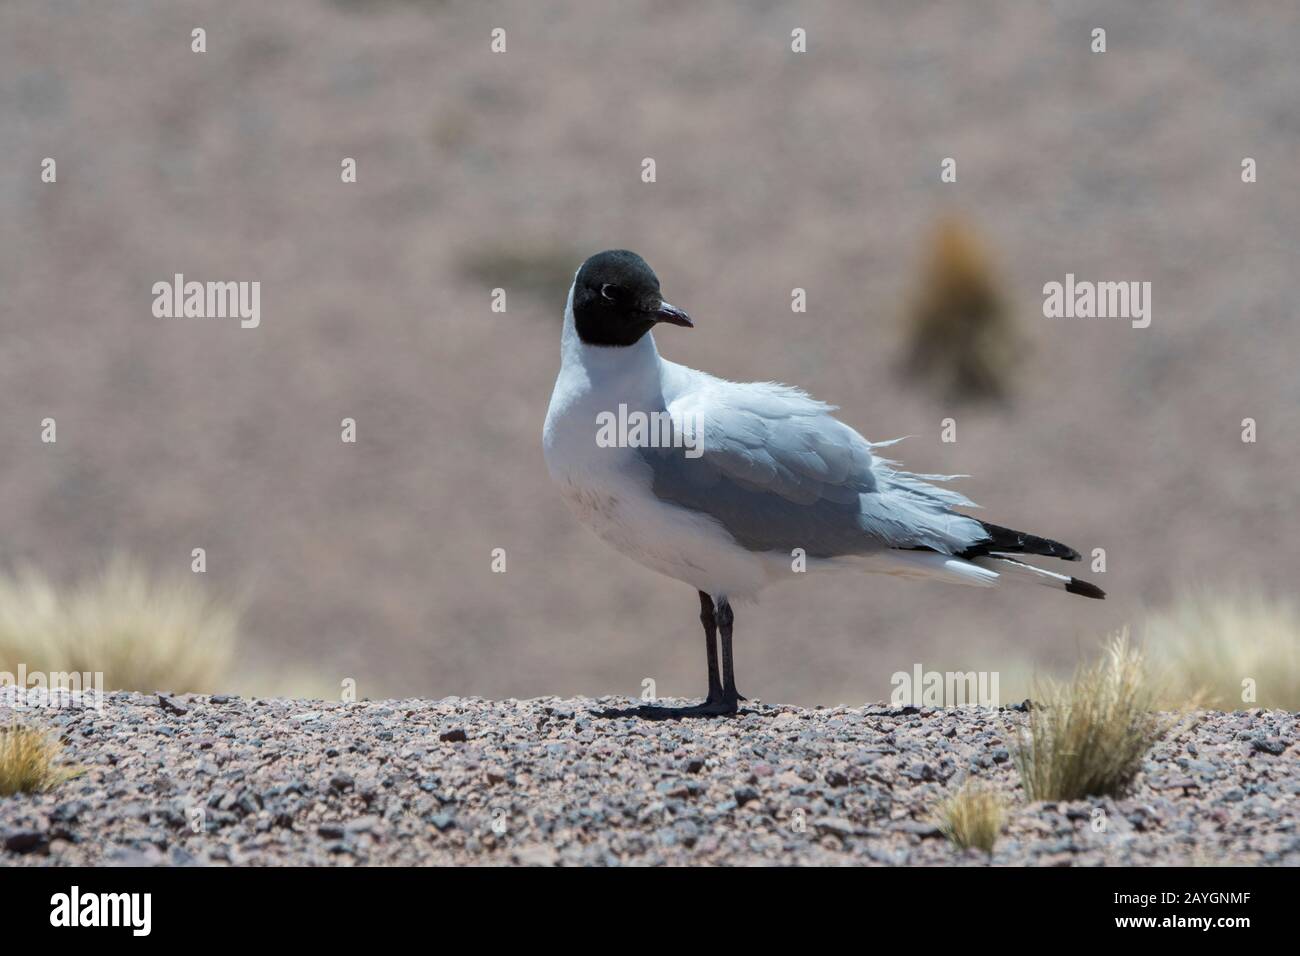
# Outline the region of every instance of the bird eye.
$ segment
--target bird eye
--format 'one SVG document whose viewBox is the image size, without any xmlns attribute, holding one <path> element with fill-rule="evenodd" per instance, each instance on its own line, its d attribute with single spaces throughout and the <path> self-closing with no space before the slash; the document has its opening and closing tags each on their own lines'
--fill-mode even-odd
<svg viewBox="0 0 1300 956">
<path fill-rule="evenodd" d="M 614 301 L 619 288 L 611 284 L 602 284 L 600 292 L 601 296 L 607 300 Z"/>
</svg>

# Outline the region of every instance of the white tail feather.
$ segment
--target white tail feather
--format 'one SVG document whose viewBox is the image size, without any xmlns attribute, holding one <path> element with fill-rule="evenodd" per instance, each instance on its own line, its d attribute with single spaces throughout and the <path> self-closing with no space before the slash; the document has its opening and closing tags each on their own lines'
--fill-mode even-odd
<svg viewBox="0 0 1300 956">
<path fill-rule="evenodd" d="M 1073 579 L 1069 576 L 1042 569 L 1008 557 L 981 557 L 972 558 L 972 562 L 990 570 L 1005 573 L 1016 579 L 1028 581 L 1056 589 L 1066 590 Z"/>
<path fill-rule="evenodd" d="M 925 551 L 894 550 L 888 553 L 889 569 L 886 573 L 943 580 L 953 583 L 979 587 L 994 587 L 999 579 L 999 574 L 992 569 L 978 566 L 970 561 L 951 555 Z"/>
</svg>

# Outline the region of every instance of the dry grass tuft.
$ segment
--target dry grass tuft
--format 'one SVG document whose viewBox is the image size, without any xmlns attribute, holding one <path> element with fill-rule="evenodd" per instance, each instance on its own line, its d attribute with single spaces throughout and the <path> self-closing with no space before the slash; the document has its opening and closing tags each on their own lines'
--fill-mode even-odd
<svg viewBox="0 0 1300 956">
<path fill-rule="evenodd" d="M 1166 704 L 1180 707 L 1191 702 L 1219 709 L 1250 709 L 1256 707 L 1300 711 L 1300 614 L 1293 603 L 1244 590 L 1226 593 L 1199 592 L 1183 594 L 1168 608 L 1149 615 L 1142 628 L 1143 648 L 1166 689 Z"/>
<path fill-rule="evenodd" d="M 16 673 L 19 664 L 24 664 L 29 672 L 64 673 L 103 673 L 105 690 L 196 692 L 217 690 L 229 672 L 237 639 L 238 613 L 230 606 L 207 595 L 197 582 L 187 577 L 153 580 L 134 563 L 120 558 L 111 562 L 99 577 L 62 590 L 38 572 L 29 569 L 12 577 L 0 575 L 0 670 Z"/>
<path fill-rule="evenodd" d="M 8 727 L 0 727 L 0 797 L 20 793 L 48 791 L 80 773 L 80 769 L 61 765 L 57 762 L 62 752 L 62 745 L 58 740 L 40 731 L 14 723 Z"/>
<path fill-rule="evenodd" d="M 974 847 L 991 854 L 1006 820 L 1007 804 L 1002 796 L 986 784 L 967 780 L 957 792 L 943 801 L 936 810 L 937 824 L 947 838 L 962 849 Z"/>
<path fill-rule="evenodd" d="M 908 376 L 927 380 L 944 398 L 955 400 L 1000 400 L 1008 397 L 1024 346 L 986 254 L 972 231 L 958 220 L 949 220 L 940 225 L 918 290 L 907 315 L 910 339 L 905 367 Z"/>
<path fill-rule="evenodd" d="M 1043 681 L 1037 684 L 1027 733 L 1022 733 L 1016 760 L 1028 800 L 1073 800 L 1093 796 L 1120 795 L 1130 787 L 1141 768 L 1144 755 L 1170 728 L 1172 723 L 1155 712 L 1159 694 L 1148 677 L 1143 655 L 1130 644 L 1126 631 L 1111 640 L 1098 664 L 1078 670 L 1070 682 Z"/>
</svg>

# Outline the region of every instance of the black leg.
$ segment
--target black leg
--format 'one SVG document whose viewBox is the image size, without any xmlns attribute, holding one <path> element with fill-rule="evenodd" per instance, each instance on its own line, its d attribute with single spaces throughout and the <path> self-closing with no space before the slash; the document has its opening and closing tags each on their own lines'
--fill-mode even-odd
<svg viewBox="0 0 1300 956">
<path fill-rule="evenodd" d="M 721 634 L 723 679 L 722 700 L 734 707 L 739 700 L 747 700 L 737 690 L 734 676 L 732 639 L 734 614 L 729 604 L 724 600 L 717 609 L 717 622 Z"/>
<path fill-rule="evenodd" d="M 708 683 L 707 702 L 719 702 L 722 698 L 722 687 L 719 677 L 717 639 L 717 625 L 713 599 L 705 592 L 699 590 L 700 608 L 700 617 L 705 633 L 708 674 Z"/>
<path fill-rule="evenodd" d="M 608 718 L 635 717 L 651 720 L 660 720 L 733 715 L 738 711 L 737 701 L 745 699 L 736 693 L 732 663 L 732 648 L 731 641 L 733 614 L 725 600 L 715 607 L 714 600 L 706 593 L 700 590 L 700 619 L 705 631 L 708 672 L 708 696 L 702 704 L 673 708 L 649 705 L 623 709 L 612 709 L 595 712 L 595 716 Z M 722 648 L 723 678 L 719 679 L 717 636 L 720 629 L 722 634 Z"/>
</svg>

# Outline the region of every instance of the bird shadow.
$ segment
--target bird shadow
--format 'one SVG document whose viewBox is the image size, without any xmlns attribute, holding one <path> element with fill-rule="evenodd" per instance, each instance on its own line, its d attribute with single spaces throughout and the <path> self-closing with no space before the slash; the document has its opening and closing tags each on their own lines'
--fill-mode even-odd
<svg viewBox="0 0 1300 956">
<path fill-rule="evenodd" d="M 752 710 L 739 708 L 732 710 L 721 709 L 703 704 L 681 707 L 666 707 L 655 705 L 645 705 L 623 708 L 608 708 L 589 712 L 591 716 L 602 719 L 614 719 L 633 718 L 651 721 L 665 721 L 670 720 L 734 718 L 756 713 Z"/>
</svg>

